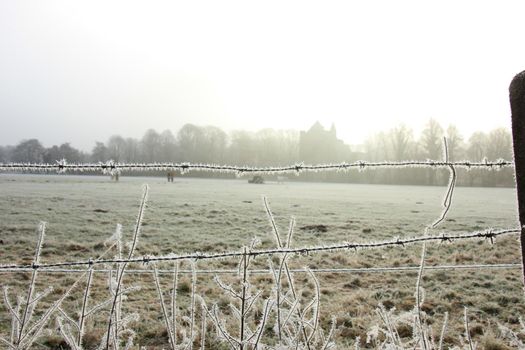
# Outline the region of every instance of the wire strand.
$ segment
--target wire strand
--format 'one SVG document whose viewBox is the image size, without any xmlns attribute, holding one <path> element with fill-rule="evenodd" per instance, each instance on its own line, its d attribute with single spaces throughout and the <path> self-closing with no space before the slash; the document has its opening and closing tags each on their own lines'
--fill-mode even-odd
<svg viewBox="0 0 525 350">
<path fill-rule="evenodd" d="M 358 268 L 326 268 L 308 269 L 315 273 L 360 273 L 393 272 L 417 272 L 420 266 L 397 266 L 395 267 L 380 267 Z M 521 263 L 503 263 L 501 264 L 479 264 L 457 265 L 443 265 L 425 266 L 425 270 L 453 270 L 476 269 L 517 269 L 521 268 Z M 39 273 L 84 273 L 85 269 L 48 268 L 47 268 L 41 268 Z M 238 269 L 205 269 L 194 271 L 198 274 L 238 274 Z M 17 268 L 15 269 L 8 269 L 0 270 L 0 273 L 22 273 L 34 271 L 32 268 Z M 152 274 L 151 269 L 130 269 L 125 271 L 128 274 Z M 272 271 L 264 269 L 252 269 L 249 273 L 258 274 L 268 274 Z M 164 270 L 157 270 L 158 274 L 173 274 L 173 270 L 162 269 Z M 307 269 L 290 269 L 290 272 L 297 273 L 307 273 Z M 110 269 L 93 269 L 92 272 L 107 273 L 111 271 Z M 191 274 L 192 270 L 179 270 L 179 274 Z"/>
<path fill-rule="evenodd" d="M 178 255 L 173 253 L 168 255 L 160 256 L 147 256 L 125 259 L 108 259 L 61 262 L 41 264 L 22 264 L 0 265 L 0 270 L 13 269 L 25 269 L 30 268 L 35 269 L 57 267 L 96 265 L 105 264 L 142 263 L 185 260 L 211 260 L 229 258 L 267 256 L 283 254 L 294 254 L 307 255 L 311 253 L 315 253 L 327 251 L 350 250 L 360 250 L 373 249 L 387 247 L 404 247 L 407 245 L 426 242 L 449 242 L 461 240 L 480 239 L 489 239 L 492 243 L 495 237 L 505 235 L 520 233 L 521 229 L 507 229 L 495 231 L 491 229 L 461 234 L 443 233 L 436 235 L 425 235 L 403 239 L 399 238 L 392 240 L 373 242 L 344 242 L 331 245 L 315 246 L 295 248 L 285 248 L 258 250 L 210 253 L 205 253 L 197 252 Z"/>
<path fill-rule="evenodd" d="M 61 173 L 70 171 L 77 172 L 96 172 L 109 173 L 125 171 L 173 171 L 178 170 L 184 173 L 192 170 L 212 172 L 235 173 L 239 175 L 250 173 L 264 173 L 268 174 L 291 173 L 299 173 L 305 171 L 319 171 L 336 170 L 340 171 L 353 169 L 364 170 L 368 168 L 378 168 L 391 167 L 395 168 L 418 167 L 432 167 L 437 168 L 452 167 L 468 169 L 477 168 L 499 169 L 505 167 L 515 167 L 513 162 L 501 159 L 493 162 L 486 161 L 482 162 L 459 161 L 454 162 L 434 160 L 418 161 L 413 160 L 394 162 L 385 161 L 379 162 L 358 161 L 350 163 L 345 162 L 336 164 L 330 163 L 313 165 L 297 164 L 279 167 L 258 167 L 227 165 L 192 163 L 121 163 L 110 161 L 103 163 L 92 163 L 70 164 L 63 160 L 55 164 L 45 163 L 0 163 L 0 171 L 21 171 L 50 172 L 55 171 Z"/>
</svg>

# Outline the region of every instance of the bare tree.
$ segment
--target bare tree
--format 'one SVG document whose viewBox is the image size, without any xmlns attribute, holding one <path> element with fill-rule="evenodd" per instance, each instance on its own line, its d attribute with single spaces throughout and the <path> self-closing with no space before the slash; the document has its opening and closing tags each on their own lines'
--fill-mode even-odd
<svg viewBox="0 0 525 350">
<path fill-rule="evenodd" d="M 203 146 L 204 145 L 205 135 L 203 130 L 201 127 L 191 124 L 185 124 L 179 131 L 177 134 L 177 138 L 180 151 L 180 160 L 182 161 L 203 162 L 205 157 L 204 155 L 205 153 Z"/>
<path fill-rule="evenodd" d="M 420 142 L 424 155 L 429 159 L 438 159 L 442 158 L 443 130 L 439 123 L 434 119 L 430 119 L 422 133 Z M 436 184 L 436 173 L 433 169 L 427 172 L 427 184 L 433 185 Z"/>
<path fill-rule="evenodd" d="M 130 162 L 137 162 L 141 160 L 141 155 L 140 142 L 136 139 L 129 137 L 125 139 L 125 145 L 123 154 L 124 158 L 125 159 Z"/>
<path fill-rule="evenodd" d="M 39 163 L 43 161 L 44 154 L 45 150 L 41 143 L 36 139 L 31 139 L 20 142 L 13 150 L 12 157 L 12 161 L 17 162 L 24 162 Z"/>
<path fill-rule="evenodd" d="M 159 134 L 153 129 L 148 129 L 144 135 L 141 141 L 142 157 L 143 162 L 155 162 L 158 154 L 161 148 L 161 143 Z"/>
<path fill-rule="evenodd" d="M 202 129 L 204 136 L 204 143 L 203 145 L 207 159 L 205 160 L 208 162 L 223 162 L 225 158 L 225 153 L 228 141 L 228 137 L 226 133 L 218 127 L 211 126 L 207 126 Z"/>
<path fill-rule="evenodd" d="M 456 126 L 451 124 L 447 129 L 446 134 L 449 159 L 451 161 L 456 161 L 460 160 L 463 155 L 464 151 L 464 145 L 463 138 Z"/>
<path fill-rule="evenodd" d="M 125 157 L 126 143 L 125 139 L 119 135 L 114 135 L 109 138 L 107 145 L 108 155 L 111 160 L 119 162 L 126 161 Z"/>
<path fill-rule="evenodd" d="M 392 147 L 393 156 L 394 160 L 399 161 L 408 159 L 411 157 L 410 150 L 411 144 L 413 140 L 413 131 L 404 124 L 402 124 L 397 127 L 392 129 L 389 133 L 389 140 Z"/>
<path fill-rule="evenodd" d="M 103 162 L 108 160 L 108 152 L 107 148 L 103 142 L 96 142 L 95 146 L 92 151 L 91 156 L 91 160 L 95 162 Z"/>
<path fill-rule="evenodd" d="M 487 146 L 486 155 L 489 160 L 496 160 L 500 158 L 505 159 L 512 159 L 512 140 L 510 132 L 504 128 L 498 128 L 491 131 L 488 136 L 488 141 Z"/>
<path fill-rule="evenodd" d="M 231 144 L 229 150 L 230 158 L 230 162 L 237 164 L 246 165 L 256 165 L 256 144 L 254 138 L 252 134 L 246 131 L 234 131 L 231 135 Z"/>
<path fill-rule="evenodd" d="M 175 161 L 176 157 L 176 147 L 177 149 L 176 138 L 170 130 L 165 130 L 159 135 L 160 143 L 160 150 L 158 160 L 165 162 L 171 162 Z"/>
</svg>

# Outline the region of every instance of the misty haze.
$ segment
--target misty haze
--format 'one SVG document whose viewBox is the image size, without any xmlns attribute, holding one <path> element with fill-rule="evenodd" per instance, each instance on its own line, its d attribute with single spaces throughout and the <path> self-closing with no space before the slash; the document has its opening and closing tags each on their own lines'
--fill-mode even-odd
<svg viewBox="0 0 525 350">
<path fill-rule="evenodd" d="M 112 161 L 122 163 L 188 163 L 232 164 L 261 167 L 283 166 L 302 163 L 311 164 L 335 163 L 364 161 L 444 160 L 444 137 L 447 141 L 447 153 L 450 161 L 459 161 L 467 159 L 474 162 L 512 159 L 512 141 L 510 132 L 503 128 L 494 129 L 488 133 L 474 132 L 467 141 L 453 124 L 444 129 L 435 119 L 429 119 L 420 135 L 415 135 L 411 128 L 403 124 L 387 131 L 377 133 L 358 145 L 348 145 L 338 138 L 335 123 L 327 129 L 317 121 L 306 131 L 265 129 L 254 132 L 239 130 L 228 134 L 220 128 L 212 126 L 202 127 L 187 123 L 175 133 L 169 130 L 158 132 L 152 129 L 147 130 L 141 140 L 114 134 L 105 142 L 96 142 L 90 153 L 73 148 L 69 142 L 45 148 L 38 139 L 25 140 L 14 146 L 0 147 L 0 162 L 37 163 L 55 163 L 64 160 L 73 163 L 95 163 Z M 448 174 L 420 169 L 386 169 L 364 174 L 355 173 L 307 174 L 290 180 L 391 184 L 444 185 L 448 180 Z M 514 186 L 513 169 L 505 169 L 494 174 L 474 170 L 460 175 L 458 184 L 468 186 Z M 214 174 L 193 173 L 189 176 L 218 176 Z M 166 175 L 159 171 L 160 176 Z"/>
</svg>

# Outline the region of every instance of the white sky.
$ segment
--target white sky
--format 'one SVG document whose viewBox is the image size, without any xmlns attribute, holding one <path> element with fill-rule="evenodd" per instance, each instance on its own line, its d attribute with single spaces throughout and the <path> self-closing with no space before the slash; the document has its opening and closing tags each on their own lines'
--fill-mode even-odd
<svg viewBox="0 0 525 350">
<path fill-rule="evenodd" d="M 525 1 L 519 1 L 274 1 L 84 1 L 0 1 L 0 145 L 15 144 L 22 139 L 39 138 L 46 146 L 69 141 L 74 146 L 90 151 L 96 140 L 105 141 L 112 133 L 140 138 L 147 128 L 178 130 L 183 124 L 216 125 L 226 130 L 241 129 L 255 130 L 263 127 L 308 129 L 317 119 L 327 127 L 335 121 L 339 136 L 350 144 L 360 143 L 373 131 L 386 130 L 403 121 L 418 132 L 431 116 L 445 126 L 454 122 L 467 137 L 472 131 L 510 125 L 508 86 L 513 76 L 525 68 Z"/>
</svg>

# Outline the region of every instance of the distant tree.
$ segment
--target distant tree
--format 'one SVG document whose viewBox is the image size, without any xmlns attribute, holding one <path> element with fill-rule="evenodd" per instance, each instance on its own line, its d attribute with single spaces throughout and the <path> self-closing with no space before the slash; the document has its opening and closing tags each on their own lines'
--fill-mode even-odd
<svg viewBox="0 0 525 350">
<path fill-rule="evenodd" d="M 278 156 L 278 163 L 282 165 L 295 163 L 299 161 L 299 132 L 295 130 L 277 130 L 279 141 L 279 147 L 281 151 Z"/>
<path fill-rule="evenodd" d="M 104 143 L 100 142 L 96 142 L 95 146 L 92 151 L 91 156 L 91 160 L 94 162 L 104 162 L 108 160 L 109 160 L 107 147 L 106 147 Z"/>
<path fill-rule="evenodd" d="M 160 141 L 160 149 L 159 160 L 163 162 L 172 162 L 176 160 L 176 151 L 177 145 L 176 138 L 170 130 L 166 130 L 161 133 L 159 137 Z"/>
<path fill-rule="evenodd" d="M 416 158 L 417 146 L 413 139 L 413 131 L 404 124 L 402 124 L 390 130 L 390 131 L 387 135 L 387 142 L 390 147 L 392 155 L 391 159 L 398 161 L 402 161 Z M 384 173 L 390 173 L 389 177 L 392 182 L 400 184 L 414 183 L 418 183 L 421 181 L 417 178 L 421 177 L 421 173 L 420 169 L 384 169 Z"/>
<path fill-rule="evenodd" d="M 226 133 L 221 129 L 217 127 L 211 126 L 207 126 L 203 128 L 204 140 L 203 148 L 204 154 L 208 157 L 204 160 L 209 163 L 220 163 L 224 162 L 225 156 L 226 147 L 228 142 L 228 137 Z"/>
<path fill-rule="evenodd" d="M 60 144 L 59 148 L 62 159 L 66 159 L 69 162 L 81 162 L 83 158 L 82 152 L 81 152 L 77 149 L 71 146 L 70 143 L 65 143 L 61 145 Z"/>
<path fill-rule="evenodd" d="M 486 134 L 482 132 L 476 132 L 471 135 L 468 142 L 467 155 L 469 160 L 474 161 L 480 161 L 487 156 L 487 152 L 488 138 Z"/>
<path fill-rule="evenodd" d="M 256 159 L 257 147 L 254 136 L 249 132 L 242 130 L 237 131 L 233 131 L 230 136 L 231 140 L 231 143 L 229 148 L 229 152 L 231 159 L 230 161 L 235 164 L 244 165 L 256 165 Z"/>
<path fill-rule="evenodd" d="M 464 153 L 464 145 L 463 138 L 459 131 L 455 125 L 449 125 L 446 132 L 449 160 L 452 161 L 456 161 L 460 160 Z"/>
<path fill-rule="evenodd" d="M 389 133 L 389 137 L 388 137 L 392 147 L 393 157 L 395 161 L 408 160 L 411 156 L 411 149 L 413 138 L 413 131 L 404 124 L 402 124 L 397 127 L 392 129 Z"/>
<path fill-rule="evenodd" d="M 265 166 L 276 165 L 280 150 L 278 136 L 274 129 L 268 129 L 262 129 L 255 133 L 255 143 L 257 158 L 257 165 Z"/>
<path fill-rule="evenodd" d="M 6 146 L 0 146 L 0 163 L 5 163 L 9 162 L 9 154 L 8 147 Z"/>
<path fill-rule="evenodd" d="M 22 162 L 41 163 L 43 160 L 45 149 L 37 139 L 31 139 L 20 142 L 13 150 L 12 157 L 12 161 L 17 162 Z"/>
<path fill-rule="evenodd" d="M 118 162 L 122 162 L 128 160 L 125 159 L 126 147 L 127 145 L 125 140 L 122 136 L 118 135 L 113 135 L 108 139 L 106 148 L 107 146 L 108 157 L 112 160 Z"/>
<path fill-rule="evenodd" d="M 206 157 L 205 155 L 206 151 L 205 142 L 205 134 L 204 129 L 200 127 L 192 124 L 186 124 L 178 131 L 177 136 L 178 144 L 180 153 L 178 158 L 182 161 L 193 162 L 204 162 Z"/>
<path fill-rule="evenodd" d="M 154 129 L 148 129 L 144 135 L 141 141 L 142 159 L 146 162 L 154 162 L 158 160 L 158 155 L 160 151 L 161 147 L 161 143 L 160 136 Z"/>
<path fill-rule="evenodd" d="M 123 154 L 125 160 L 129 162 L 139 162 L 141 159 L 141 155 L 140 142 L 136 139 L 130 137 L 125 139 L 125 146 Z"/>
<path fill-rule="evenodd" d="M 489 160 L 496 160 L 501 158 L 503 159 L 510 160 L 512 157 L 512 137 L 510 133 L 507 129 L 503 128 L 498 128 L 491 131 L 488 136 L 488 142 L 486 155 Z"/>
<path fill-rule="evenodd" d="M 425 128 L 422 133 L 420 143 L 423 153 L 423 155 L 429 159 L 437 160 L 438 159 L 442 159 L 443 131 L 442 127 L 439 124 L 435 119 L 430 119 L 427 123 Z M 437 175 L 436 169 L 428 169 L 427 174 L 427 184 L 433 185 L 437 183 Z"/>
<path fill-rule="evenodd" d="M 504 128 L 498 128 L 491 131 L 488 136 L 488 142 L 486 155 L 489 160 L 494 161 L 500 159 L 511 160 L 513 155 L 512 146 L 512 137 L 509 131 Z M 485 185 L 490 186 L 514 186 L 514 174 L 511 168 L 504 168 L 497 172 L 486 172 L 486 178 Z"/>
<path fill-rule="evenodd" d="M 443 133 L 443 129 L 435 119 L 430 119 L 427 123 L 425 129 L 423 130 L 420 142 L 421 146 L 426 157 L 430 159 L 441 159 L 442 157 Z"/>
<path fill-rule="evenodd" d="M 262 129 L 257 132 L 253 135 L 254 139 L 258 165 L 272 166 L 273 165 L 283 165 L 293 163 L 299 161 L 299 133 L 294 131 L 286 130 Z"/>
<path fill-rule="evenodd" d="M 43 156 L 43 161 L 49 163 L 53 163 L 60 160 L 64 159 L 71 163 L 77 163 L 82 161 L 83 157 L 82 153 L 78 150 L 74 148 L 68 143 L 65 143 L 57 147 L 56 145 L 46 149 Z"/>
<path fill-rule="evenodd" d="M 477 162 L 482 161 L 486 157 L 487 153 L 488 138 L 486 134 L 482 132 L 476 132 L 471 135 L 468 141 L 467 153 L 467 157 L 470 161 Z M 487 176 L 486 171 L 483 171 L 483 169 L 473 169 L 468 173 L 469 185 L 472 186 L 478 186 L 485 185 Z"/>
<path fill-rule="evenodd" d="M 387 135 L 383 132 L 378 133 L 373 135 L 367 138 L 364 145 L 365 149 L 365 155 L 366 153 L 365 159 L 369 161 L 383 161 L 389 159 L 389 148 L 387 145 L 388 139 Z"/>
<path fill-rule="evenodd" d="M 54 146 L 45 149 L 43 157 L 43 161 L 47 163 L 53 163 L 57 160 L 59 160 L 63 159 L 61 156 L 59 148 L 57 145 L 52 145 Z"/>
</svg>

